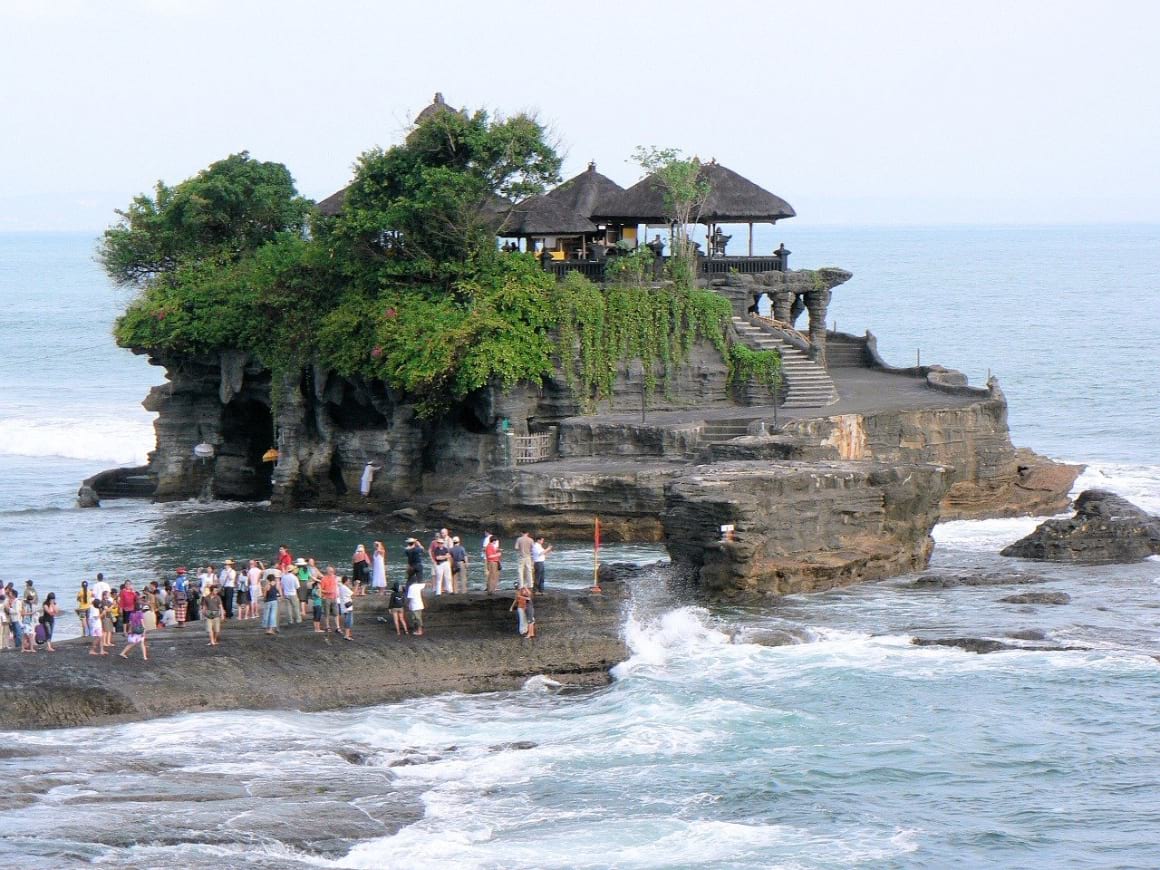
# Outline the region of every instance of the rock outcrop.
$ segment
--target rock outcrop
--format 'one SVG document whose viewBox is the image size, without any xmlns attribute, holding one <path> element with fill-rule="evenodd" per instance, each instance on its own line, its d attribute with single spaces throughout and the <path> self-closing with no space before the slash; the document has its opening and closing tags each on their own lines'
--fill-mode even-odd
<svg viewBox="0 0 1160 870">
<path fill-rule="evenodd" d="M 425 637 L 396 637 L 394 629 L 375 620 L 387 614 L 385 598 L 358 598 L 353 644 L 314 631 L 309 623 L 283 627 L 279 637 L 267 637 L 255 621 L 225 623 L 221 645 L 209 648 L 200 623 L 155 631 L 148 636 L 149 659 L 90 656 L 84 639 L 58 642 L 56 654 L 7 655 L 0 683 L 6 702 L 0 706 L 0 730 L 84 726 L 199 711 L 233 709 L 291 709 L 314 710 L 381 703 L 447 692 L 481 692 L 516 688 L 538 674 L 567 686 L 601 685 L 609 681 L 609 670 L 628 655 L 621 637 L 622 584 L 605 582 L 604 595 L 551 592 L 536 597 L 537 638 L 529 642 L 516 635 L 510 592 L 492 597 L 476 594 L 428 599 Z"/>
<path fill-rule="evenodd" d="M 1099 563 L 1132 563 L 1160 553 L 1160 517 L 1149 514 L 1120 496 L 1104 490 L 1086 490 L 1075 500 L 1075 516 L 1065 519 L 1054 519 L 1044 522 L 1029 535 L 1001 550 L 1003 556 L 1060 562 Z"/>
<path fill-rule="evenodd" d="M 736 592 L 784 594 L 816 591 L 860 581 L 887 577 L 924 568 L 934 545 L 929 533 L 938 517 L 938 505 L 946 486 L 946 470 L 932 465 L 889 465 L 881 462 L 808 462 L 733 462 L 693 468 L 666 485 L 664 519 L 665 543 L 676 565 L 692 572 L 703 590 L 721 595 Z M 732 524 L 735 540 L 724 539 L 719 527 Z"/>
</svg>

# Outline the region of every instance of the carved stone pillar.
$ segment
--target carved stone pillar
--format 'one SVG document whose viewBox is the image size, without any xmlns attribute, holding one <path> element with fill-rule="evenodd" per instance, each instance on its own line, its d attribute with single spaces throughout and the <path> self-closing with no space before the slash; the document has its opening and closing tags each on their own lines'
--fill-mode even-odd
<svg viewBox="0 0 1160 870">
<path fill-rule="evenodd" d="M 773 303 L 773 318 L 784 323 L 789 323 L 791 319 L 791 307 L 795 298 L 795 294 L 790 291 L 778 288 L 771 288 L 767 291 Z"/>
<path fill-rule="evenodd" d="M 826 320 L 828 304 L 832 295 L 830 289 L 810 291 L 804 294 L 805 305 L 809 313 L 809 339 L 815 350 L 815 359 L 822 367 L 826 366 Z"/>
</svg>

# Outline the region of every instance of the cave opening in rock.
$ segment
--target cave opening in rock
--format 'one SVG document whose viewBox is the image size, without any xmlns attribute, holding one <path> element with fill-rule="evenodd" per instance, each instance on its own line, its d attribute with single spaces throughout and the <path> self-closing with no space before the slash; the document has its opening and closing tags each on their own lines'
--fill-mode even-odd
<svg viewBox="0 0 1160 870">
<path fill-rule="evenodd" d="M 265 500 L 272 494 L 272 464 L 263 461 L 263 454 L 275 444 L 274 424 L 269 407 L 258 400 L 236 398 L 225 406 L 222 417 L 222 444 L 215 464 L 214 491 L 219 498 L 233 498 L 243 500 Z"/>
<path fill-rule="evenodd" d="M 332 455 L 328 473 L 329 479 L 335 487 L 336 493 L 339 496 L 345 495 L 349 491 L 343 476 L 342 463 L 337 450 Z"/>
</svg>

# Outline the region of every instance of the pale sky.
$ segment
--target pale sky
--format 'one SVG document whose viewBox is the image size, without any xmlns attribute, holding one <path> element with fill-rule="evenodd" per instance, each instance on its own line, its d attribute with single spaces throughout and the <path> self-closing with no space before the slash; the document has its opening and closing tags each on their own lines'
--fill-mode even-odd
<svg viewBox="0 0 1160 870">
<path fill-rule="evenodd" d="M 1160 2 L 1038 0 L 881 2 L 809 0 L 589 3 L 287 0 L 0 0 L 0 230 L 101 230 L 136 193 L 162 179 L 173 184 L 235 151 L 287 164 L 303 194 L 318 200 L 348 183 L 352 161 L 366 148 L 398 142 L 413 115 L 439 90 L 457 107 L 536 111 L 559 139 L 568 178 L 595 158 L 601 171 L 626 186 L 640 177 L 629 157 L 635 145 L 675 146 L 735 169 L 795 205 L 798 224 L 1073 223 L 1160 221 Z"/>
</svg>

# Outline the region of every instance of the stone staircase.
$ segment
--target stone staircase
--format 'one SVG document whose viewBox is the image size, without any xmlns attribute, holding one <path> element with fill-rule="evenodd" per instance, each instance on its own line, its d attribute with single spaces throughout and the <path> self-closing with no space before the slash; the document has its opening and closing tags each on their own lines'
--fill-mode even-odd
<svg viewBox="0 0 1160 870">
<path fill-rule="evenodd" d="M 700 444 L 720 444 L 748 434 L 749 420 L 714 420 L 707 421 L 702 431 L 700 439 Z"/>
<path fill-rule="evenodd" d="M 776 350 L 781 354 L 785 401 L 780 406 L 788 409 L 823 407 L 838 401 L 837 390 L 826 369 L 813 361 L 804 351 L 772 332 L 754 325 L 735 315 L 731 320 L 739 338 L 748 346 L 756 350 Z"/>
</svg>

